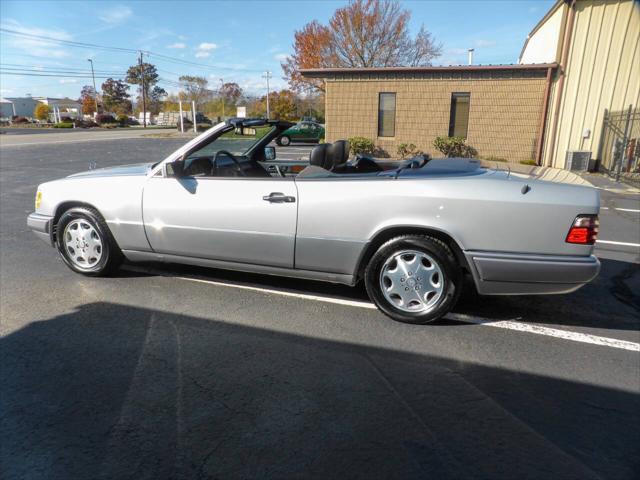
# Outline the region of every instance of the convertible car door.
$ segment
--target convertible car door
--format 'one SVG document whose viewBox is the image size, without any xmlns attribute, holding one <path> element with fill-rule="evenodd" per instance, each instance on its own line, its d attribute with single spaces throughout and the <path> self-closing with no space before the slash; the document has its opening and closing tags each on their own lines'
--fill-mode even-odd
<svg viewBox="0 0 640 480">
<path fill-rule="evenodd" d="M 289 268 L 293 267 L 297 210 L 297 193 L 295 181 L 285 178 L 242 178 L 190 177 L 181 179 L 158 176 L 150 178 L 145 186 L 143 196 L 143 213 L 146 233 L 152 248 L 159 253 Z"/>
</svg>

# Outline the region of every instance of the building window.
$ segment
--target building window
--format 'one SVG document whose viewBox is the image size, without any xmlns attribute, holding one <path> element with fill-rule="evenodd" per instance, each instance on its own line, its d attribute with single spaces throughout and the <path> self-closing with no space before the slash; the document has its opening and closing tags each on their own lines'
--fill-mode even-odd
<svg viewBox="0 0 640 480">
<path fill-rule="evenodd" d="M 470 93 L 452 93 L 451 100 L 450 114 L 449 131 L 449 136 L 457 136 L 467 138 L 470 101 Z"/>
<path fill-rule="evenodd" d="M 379 100 L 378 123 L 378 137 L 395 137 L 395 124 L 396 102 L 396 93 L 379 93 Z"/>
</svg>

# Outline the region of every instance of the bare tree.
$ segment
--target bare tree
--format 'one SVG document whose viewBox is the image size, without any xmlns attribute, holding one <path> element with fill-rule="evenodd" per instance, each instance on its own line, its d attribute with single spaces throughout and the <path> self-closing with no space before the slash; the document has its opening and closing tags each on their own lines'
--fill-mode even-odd
<svg viewBox="0 0 640 480">
<path fill-rule="evenodd" d="M 302 78 L 299 71 L 306 68 L 420 66 L 430 65 L 433 59 L 441 54 L 442 46 L 436 43 L 431 34 L 422 26 L 416 36 L 412 37 L 408 28 L 411 13 L 405 9 L 395 0 L 353 0 L 347 6 L 337 9 L 326 27 L 315 21 L 308 24 L 295 33 L 294 54 L 282 63 L 285 76 L 292 88 L 299 90 L 310 87 L 321 90 L 323 85 L 316 80 Z"/>
<path fill-rule="evenodd" d="M 185 75 L 179 77 L 179 81 L 182 83 L 183 91 L 179 93 L 182 100 L 195 101 L 196 105 L 211 98 L 213 92 L 207 88 L 208 86 L 208 80 L 204 77 Z"/>
</svg>

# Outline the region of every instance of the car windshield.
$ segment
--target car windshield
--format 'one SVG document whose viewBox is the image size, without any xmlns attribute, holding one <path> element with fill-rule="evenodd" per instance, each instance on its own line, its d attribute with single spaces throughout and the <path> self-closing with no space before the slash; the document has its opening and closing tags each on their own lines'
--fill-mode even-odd
<svg viewBox="0 0 640 480">
<path fill-rule="evenodd" d="M 214 157 L 217 152 L 222 151 L 226 151 L 237 157 L 245 156 L 258 141 L 273 130 L 273 126 L 261 126 L 253 128 L 245 128 L 241 131 L 238 129 L 229 131 L 225 133 L 206 145 L 190 154 L 188 158 L 197 157 Z"/>
</svg>

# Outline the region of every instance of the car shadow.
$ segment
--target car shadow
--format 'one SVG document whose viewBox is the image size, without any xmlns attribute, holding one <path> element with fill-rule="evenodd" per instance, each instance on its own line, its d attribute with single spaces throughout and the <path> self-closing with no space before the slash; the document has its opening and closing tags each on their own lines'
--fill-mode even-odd
<svg viewBox="0 0 640 480">
<path fill-rule="evenodd" d="M 602 268 L 600 274 L 593 282 L 570 294 L 537 296 L 479 296 L 470 278 L 465 283 L 462 296 L 453 312 L 496 320 L 519 320 L 537 324 L 560 325 L 640 332 L 640 271 L 639 264 L 601 258 Z M 174 264 L 156 263 L 130 264 L 124 269 L 128 274 L 178 276 L 191 277 L 220 282 L 225 282 L 313 295 L 324 295 L 340 299 L 369 302 L 369 298 L 362 282 L 353 287 L 314 281 Z M 462 323 L 443 319 L 438 323 L 454 325 Z"/>
<path fill-rule="evenodd" d="M 626 331 L 640 331 L 640 287 L 640 264 L 600 258 L 602 271 L 593 281 L 576 291 L 566 295 L 530 296 L 488 296 L 466 295 L 456 308 L 456 312 L 494 319 L 512 319 L 517 318 L 530 323 L 584 327 Z"/>
<path fill-rule="evenodd" d="M 323 339 L 111 303 L 89 303 L 69 313 L 33 323 L 0 339 L 2 370 L 0 473 L 4 479 L 31 478 L 63 479 L 76 478 L 163 479 L 212 478 L 435 478 L 548 479 L 631 478 L 639 472 L 640 402 L 635 393 L 468 362 Z"/>
</svg>

